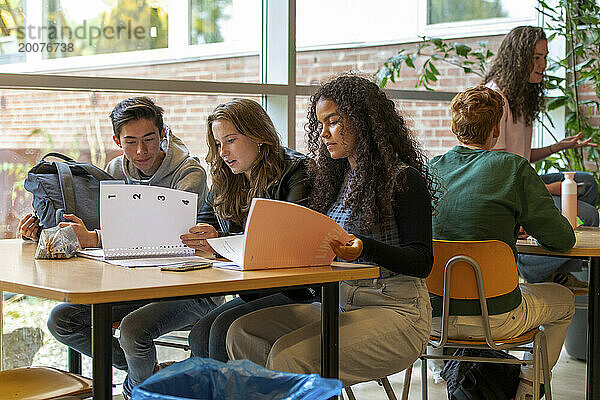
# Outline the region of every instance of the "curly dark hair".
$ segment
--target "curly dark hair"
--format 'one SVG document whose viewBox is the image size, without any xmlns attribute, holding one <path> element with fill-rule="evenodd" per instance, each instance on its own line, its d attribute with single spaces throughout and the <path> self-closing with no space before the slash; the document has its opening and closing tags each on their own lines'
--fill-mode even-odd
<svg viewBox="0 0 600 400">
<path fill-rule="evenodd" d="M 520 26 L 511 30 L 504 38 L 483 81 L 483 84 L 493 80 L 498 86 L 506 98 L 515 121 L 522 116 L 528 125 L 532 123 L 544 108 L 544 90 L 543 83 L 530 83 L 529 79 L 533 66 L 533 59 L 536 43 L 540 40 L 547 40 L 545 33 L 541 27 L 527 26 Z"/>
<path fill-rule="evenodd" d="M 321 85 L 315 94 L 311 96 L 307 115 L 308 121 L 304 127 L 306 132 L 308 155 L 317 162 L 310 164 L 308 171 L 314 185 L 309 200 L 309 207 L 325 214 L 337 198 L 350 166 L 347 159 L 332 159 L 327 149 L 320 139 L 321 125 L 317 118 L 316 109 L 317 102 L 322 99 L 330 100 L 336 105 L 341 118 L 342 135 L 352 132 L 355 136 L 356 162 L 355 173 L 351 175 L 349 185 L 352 189 L 345 200 L 344 207 L 351 210 L 350 219 L 352 229 L 356 229 L 361 233 L 371 233 L 376 224 L 394 215 L 394 193 L 405 190 L 407 168 L 414 167 L 425 178 L 433 203 L 437 202 L 437 185 L 435 179 L 425 166 L 426 156 L 408 128 L 403 117 L 396 109 L 395 105 L 375 83 L 366 78 L 353 74 L 343 74 Z"/>
</svg>

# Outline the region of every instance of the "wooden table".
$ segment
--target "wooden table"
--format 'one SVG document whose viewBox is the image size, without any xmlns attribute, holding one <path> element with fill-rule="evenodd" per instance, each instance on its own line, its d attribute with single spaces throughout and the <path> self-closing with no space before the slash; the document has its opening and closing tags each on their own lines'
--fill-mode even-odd
<svg viewBox="0 0 600 400">
<path fill-rule="evenodd" d="M 331 266 L 252 271 L 242 272 L 217 268 L 184 272 L 164 272 L 157 268 L 130 269 L 84 258 L 75 258 L 67 260 L 34 260 L 35 244 L 16 240 L 0 240 L 0 290 L 8 291 L 70 303 L 91 304 L 92 312 L 92 340 L 94 400 L 112 399 L 111 306 L 119 302 L 140 300 L 174 298 L 199 295 L 234 293 L 247 290 L 301 286 L 322 286 L 322 315 L 321 372 L 324 377 L 338 378 L 338 323 L 339 301 L 338 282 L 344 280 L 364 279 L 379 277 L 379 268 L 370 266 L 351 267 Z"/>
<path fill-rule="evenodd" d="M 587 400 L 600 399 L 600 317 L 598 314 L 600 311 L 600 228 L 596 227 L 581 227 L 576 230 L 576 244 L 572 249 L 565 253 L 557 253 L 548 251 L 537 245 L 535 241 L 531 240 L 519 240 L 517 243 L 517 249 L 519 253 L 527 254 L 546 255 L 565 257 L 582 258 L 590 258 L 589 281 L 588 310 L 588 335 L 587 358 L 587 375 L 586 396 Z"/>
</svg>

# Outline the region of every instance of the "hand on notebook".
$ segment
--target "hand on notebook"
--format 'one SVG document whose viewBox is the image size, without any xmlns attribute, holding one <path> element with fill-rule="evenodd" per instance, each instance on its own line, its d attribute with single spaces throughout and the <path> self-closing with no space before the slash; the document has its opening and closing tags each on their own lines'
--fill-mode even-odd
<svg viewBox="0 0 600 400">
<path fill-rule="evenodd" d="M 59 227 L 65 227 L 71 225 L 75 232 L 82 248 L 98 247 L 98 234 L 94 231 L 88 231 L 83 221 L 78 217 L 73 214 L 64 214 L 64 218 L 73 222 L 63 222 L 59 223 Z"/>
<path fill-rule="evenodd" d="M 208 252 L 215 252 L 212 248 L 208 243 L 206 239 L 219 237 L 215 228 L 211 225 L 203 223 L 200 223 L 189 229 L 190 233 L 181 235 L 180 237 L 183 243 L 184 244 L 193 249 Z"/>
<path fill-rule="evenodd" d="M 345 245 L 337 240 L 332 240 L 330 243 L 331 248 L 338 257 L 346 261 L 354 261 L 359 257 L 362 252 L 363 248 L 363 242 L 359 239 L 353 235 L 350 235 L 350 239 Z"/>
</svg>

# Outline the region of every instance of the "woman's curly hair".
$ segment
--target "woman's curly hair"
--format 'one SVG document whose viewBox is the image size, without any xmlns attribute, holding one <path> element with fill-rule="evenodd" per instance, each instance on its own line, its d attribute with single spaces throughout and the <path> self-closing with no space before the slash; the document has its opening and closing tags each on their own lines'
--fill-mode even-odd
<svg viewBox="0 0 600 400">
<path fill-rule="evenodd" d="M 533 60 L 536 43 L 540 40 L 547 40 L 542 27 L 526 26 L 520 26 L 513 29 L 506 35 L 501 44 L 488 72 L 484 78 L 483 83 L 494 81 L 507 99 L 514 121 L 522 116 L 526 123 L 530 126 L 544 106 L 544 90 L 543 83 L 530 83 L 529 79 L 533 66 Z"/>
<path fill-rule="evenodd" d="M 307 115 L 308 121 L 304 127 L 306 132 L 308 155 L 316 161 L 309 166 L 309 174 L 314 185 L 309 200 L 309 207 L 325 214 L 337 198 L 350 167 L 347 159 L 332 159 L 326 147 L 321 140 L 321 123 L 317 120 L 316 109 L 317 102 L 323 99 L 330 100 L 336 105 L 341 118 L 342 135 L 351 133 L 355 135 L 354 144 L 357 165 L 354 174 L 350 175 L 349 186 L 352 188 L 345 200 L 344 208 L 352 210 L 349 220 L 353 222 L 352 229 L 359 229 L 362 234 L 372 232 L 376 224 L 382 222 L 384 218 L 394 215 L 394 193 L 405 190 L 407 168 L 414 167 L 425 178 L 433 202 L 437 202 L 437 185 L 434 178 L 425 166 L 426 158 L 421 148 L 406 125 L 404 118 L 397 111 L 395 105 L 375 83 L 363 77 L 352 74 L 343 74 L 321 85 L 315 94 L 311 96 Z"/>
</svg>

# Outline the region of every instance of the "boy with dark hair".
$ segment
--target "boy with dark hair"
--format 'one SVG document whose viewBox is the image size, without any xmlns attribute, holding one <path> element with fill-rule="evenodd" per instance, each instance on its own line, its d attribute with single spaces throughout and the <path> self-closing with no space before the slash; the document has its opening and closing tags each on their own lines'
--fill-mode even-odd
<svg viewBox="0 0 600 400">
<path fill-rule="evenodd" d="M 131 97 L 117 104 L 110 115 L 113 128 L 113 141 L 123 150 L 123 154 L 109 162 L 105 170 L 116 179 L 123 180 L 129 184 L 153 185 L 198 193 L 198 212 L 200 212 L 206 196 L 206 174 L 197 157 L 190 156 L 189 151 L 183 142 L 171 132 L 163 120 L 163 109 L 147 97 Z M 120 321 L 120 337 L 112 340 L 112 355 L 113 365 L 128 372 L 123 387 L 124 396 L 129 397 L 134 386 L 144 381 L 158 368 L 155 348 L 153 340 L 163 334 L 192 325 L 217 306 L 210 297 L 195 299 L 113 305 L 112 318 L 114 322 Z M 57 306 L 52 310 L 48 320 L 48 328 L 58 341 L 86 355 L 91 356 L 91 313 L 89 305 L 71 304 L 64 303 Z M 60 226 L 72 225 L 83 248 L 101 246 L 100 231 L 89 231 L 76 215 L 64 215 L 71 223 L 62 222 Z M 21 220 L 19 227 L 22 236 L 37 239 L 39 235 L 38 220 L 29 214 Z"/>
<path fill-rule="evenodd" d="M 568 221 L 560 214 L 543 182 L 526 159 L 511 153 L 491 150 L 498 139 L 500 119 L 502 115 L 503 99 L 498 92 L 483 86 L 478 86 L 458 94 L 452 101 L 452 130 L 461 144 L 440 156 L 435 157 L 428 163 L 437 173 L 446 192 L 439 202 L 433 220 L 433 238 L 445 240 L 501 240 L 511 247 L 516 257 L 516 242 L 520 226 L 537 239 L 540 245 L 553 251 L 566 251 L 575 244 L 575 235 Z M 546 335 L 549 363 L 553 367 L 558 359 L 574 310 L 573 294 L 568 288 L 555 283 L 520 284 L 513 292 L 487 300 L 493 337 L 515 337 L 542 324 Z M 452 338 L 484 338 L 479 316 L 474 316 L 465 303 L 454 312 L 449 334 Z M 532 394 L 532 366 L 524 366 L 521 373 L 521 381 L 515 400 L 530 399 Z M 441 320 L 441 297 L 430 294 L 433 310 L 433 333 L 439 335 Z M 472 307 L 478 309 L 478 301 Z"/>
</svg>

